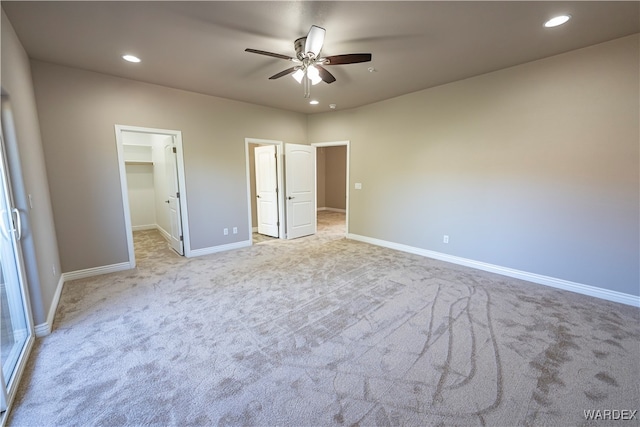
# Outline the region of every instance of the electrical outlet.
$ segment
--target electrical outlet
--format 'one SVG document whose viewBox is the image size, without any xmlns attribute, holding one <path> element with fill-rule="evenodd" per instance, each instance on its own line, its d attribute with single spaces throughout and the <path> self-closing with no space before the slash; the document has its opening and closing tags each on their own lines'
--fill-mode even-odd
<svg viewBox="0 0 640 427">
<path fill-rule="evenodd" d="M 234 233 L 232 234 L 236 234 L 238 233 L 238 229 L 237 227 L 233 227 L 232 232 Z"/>
<path fill-rule="evenodd" d="M 229 234 L 229 232 L 228 228 L 224 228 L 223 231 L 223 233 L 225 236 Z"/>
<path fill-rule="evenodd" d="M 444 235 L 443 238 L 443 243 L 448 244 L 449 242 L 449 237 L 448 235 Z"/>
</svg>

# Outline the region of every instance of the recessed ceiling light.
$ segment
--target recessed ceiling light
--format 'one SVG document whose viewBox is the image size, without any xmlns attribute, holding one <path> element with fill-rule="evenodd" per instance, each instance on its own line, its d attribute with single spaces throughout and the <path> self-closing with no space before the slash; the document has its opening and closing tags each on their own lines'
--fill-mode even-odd
<svg viewBox="0 0 640 427">
<path fill-rule="evenodd" d="M 137 63 L 141 62 L 140 58 L 136 57 L 137 56 L 127 54 L 122 56 L 123 59 L 129 62 Z"/>
<path fill-rule="evenodd" d="M 330 109 L 336 109 L 337 105 L 333 103 L 331 104 L 329 104 Z"/>
<path fill-rule="evenodd" d="M 319 101 L 315 100 L 311 100 L 309 103 L 312 105 L 316 105 L 319 104 Z"/>
<path fill-rule="evenodd" d="M 548 28 L 555 27 L 559 26 L 567 22 L 571 17 L 570 15 L 559 15 L 547 21 L 544 25 L 544 26 Z"/>
</svg>

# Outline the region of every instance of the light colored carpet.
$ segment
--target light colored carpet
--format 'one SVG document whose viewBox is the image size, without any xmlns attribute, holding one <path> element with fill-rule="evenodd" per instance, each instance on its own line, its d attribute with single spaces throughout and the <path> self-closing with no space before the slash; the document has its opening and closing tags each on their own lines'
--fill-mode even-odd
<svg viewBox="0 0 640 427">
<path fill-rule="evenodd" d="M 276 240 L 277 238 L 260 234 L 256 232 L 254 232 L 253 234 L 252 232 L 253 238 L 253 244 L 257 244 L 270 241 Z"/>
<path fill-rule="evenodd" d="M 340 214 L 320 212 L 320 234 L 291 241 L 268 241 L 244 249 L 191 259 L 176 256 L 157 233 L 137 235 L 138 269 L 66 283 L 52 334 L 36 342 L 8 424 L 14 426 L 120 426 L 259 425 L 263 426 L 398 425 L 410 426 L 637 425 L 637 420 L 627 423 L 585 420 L 584 410 L 638 410 L 640 405 L 640 315 L 637 309 L 345 239 Z"/>
</svg>

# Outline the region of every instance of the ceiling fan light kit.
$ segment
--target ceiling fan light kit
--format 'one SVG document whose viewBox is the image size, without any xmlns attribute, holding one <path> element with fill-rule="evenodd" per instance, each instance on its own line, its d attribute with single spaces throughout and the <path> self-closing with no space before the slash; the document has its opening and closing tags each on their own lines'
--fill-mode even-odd
<svg viewBox="0 0 640 427">
<path fill-rule="evenodd" d="M 274 80 L 290 74 L 299 83 L 303 85 L 305 98 L 310 98 L 310 85 L 316 85 L 323 81 L 328 84 L 332 83 L 336 81 L 335 77 L 322 66 L 351 64 L 371 61 L 372 55 L 368 53 L 346 54 L 323 57 L 320 55 L 324 42 L 326 30 L 318 26 L 312 25 L 306 37 L 297 38 L 294 42 L 294 48 L 296 53 L 296 57 L 291 57 L 275 53 L 253 49 L 244 49 L 248 52 L 269 56 L 290 61 L 300 65 L 295 66 L 271 76 L 269 79 Z"/>
<path fill-rule="evenodd" d="M 315 85 L 321 82 L 322 78 L 321 79 L 318 69 L 313 65 L 311 65 L 307 67 L 307 78 L 311 81 L 313 85 Z"/>
<path fill-rule="evenodd" d="M 302 82 L 302 78 L 305 77 L 305 72 L 301 69 L 303 68 L 297 68 L 295 72 L 292 75 L 292 76 L 297 82 L 301 84 Z"/>
</svg>

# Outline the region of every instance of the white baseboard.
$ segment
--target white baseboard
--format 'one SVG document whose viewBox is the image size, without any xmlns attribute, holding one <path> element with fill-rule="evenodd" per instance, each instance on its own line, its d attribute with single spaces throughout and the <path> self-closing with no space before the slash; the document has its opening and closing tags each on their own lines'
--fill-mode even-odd
<svg viewBox="0 0 640 427">
<path fill-rule="evenodd" d="M 251 246 L 251 240 L 247 240 L 243 241 L 229 244 L 211 247 L 193 250 L 192 249 L 187 257 L 193 257 L 207 255 L 225 251 L 237 249 Z"/>
<path fill-rule="evenodd" d="M 61 275 L 50 307 L 46 322 L 35 326 L 35 331 L 36 337 L 42 337 L 50 334 L 62 291 L 65 282 L 85 278 L 122 271 L 134 268 L 136 267 L 127 261 L 122 263 L 64 273 Z M 195 250 L 190 252 L 190 257 L 199 256 L 251 246 L 251 240 L 245 241 L 219 246 Z M 157 227 L 158 231 L 166 238 L 169 238 L 168 234 L 162 228 Z"/>
<path fill-rule="evenodd" d="M 171 241 L 171 237 L 170 233 L 169 233 L 161 227 L 160 226 L 156 226 L 157 231 L 163 236 L 163 238 L 169 242 Z"/>
<path fill-rule="evenodd" d="M 61 275 L 51 304 L 49 310 L 46 322 L 35 326 L 35 331 L 36 337 L 42 337 L 51 333 L 53 323 L 58 306 L 60 298 L 65 282 L 73 280 L 96 276 L 135 268 L 128 262 L 122 263 L 82 270 L 65 273 Z"/>
<path fill-rule="evenodd" d="M 333 208 L 329 207 L 321 207 L 316 209 L 318 210 L 316 211 L 329 211 L 342 213 L 346 213 L 346 209 Z"/>
<path fill-rule="evenodd" d="M 606 289 L 556 278 L 523 271 L 482 262 L 423 249 L 401 244 L 349 233 L 346 238 L 375 245 L 423 256 L 498 274 L 523 280 L 547 286 L 569 291 L 640 308 L 640 297 Z"/>
<path fill-rule="evenodd" d="M 111 273 L 116 272 L 122 271 L 134 268 L 136 267 L 129 262 L 124 262 L 122 263 L 114 264 L 106 266 L 98 267 L 70 272 L 64 273 L 62 275 L 64 282 L 90 277 Z"/>
<path fill-rule="evenodd" d="M 52 323 L 46 322 L 35 326 L 35 336 L 39 338 L 44 337 L 50 334 L 52 330 Z"/>
<path fill-rule="evenodd" d="M 132 226 L 132 231 L 156 230 L 168 241 L 172 240 L 171 239 L 170 233 L 163 229 L 160 225 L 156 224 L 150 224 L 146 225 Z"/>
<path fill-rule="evenodd" d="M 59 279 L 55 293 L 49 309 L 46 322 L 35 326 L 35 331 L 36 337 L 42 337 L 50 334 L 51 333 L 54 320 L 57 310 L 60 298 L 65 282 L 64 278 L 64 274 L 62 274 Z"/>
<path fill-rule="evenodd" d="M 153 230 L 159 228 L 156 224 L 150 224 L 146 225 L 142 225 L 132 226 L 132 231 L 136 231 Z"/>
</svg>

